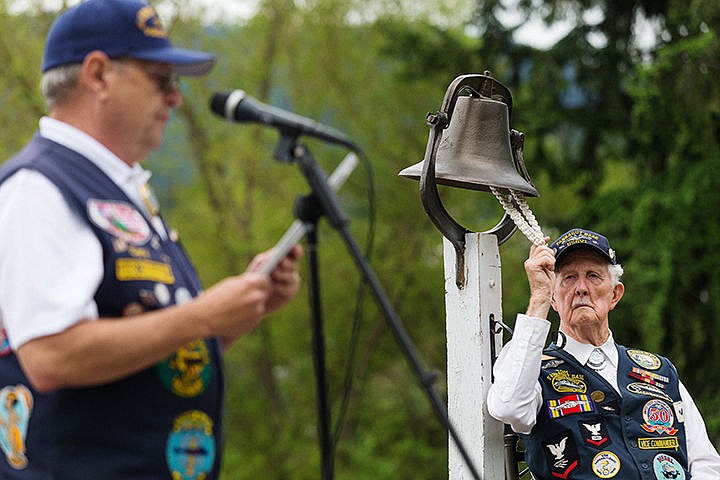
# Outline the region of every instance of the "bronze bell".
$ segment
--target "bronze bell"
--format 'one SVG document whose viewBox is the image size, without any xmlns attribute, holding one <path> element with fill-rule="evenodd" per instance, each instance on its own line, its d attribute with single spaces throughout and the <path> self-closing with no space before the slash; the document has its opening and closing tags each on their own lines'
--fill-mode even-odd
<svg viewBox="0 0 720 480">
<path fill-rule="evenodd" d="M 535 187 L 518 172 L 518 163 L 523 161 L 514 157 L 511 142 L 508 107 L 506 103 L 482 96 L 458 96 L 456 104 L 447 129 L 443 131 L 436 155 L 435 171 L 436 183 L 460 188 L 489 191 L 491 186 L 519 191 L 526 195 L 535 197 L 539 195 Z M 408 178 L 420 180 L 424 160 L 402 170 L 399 175 Z M 519 167 L 524 169 L 524 164 Z"/>
</svg>

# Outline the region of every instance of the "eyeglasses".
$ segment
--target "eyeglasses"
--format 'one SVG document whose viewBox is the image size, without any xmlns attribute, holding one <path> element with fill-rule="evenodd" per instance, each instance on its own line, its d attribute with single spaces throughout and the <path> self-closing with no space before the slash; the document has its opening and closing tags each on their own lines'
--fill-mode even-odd
<svg viewBox="0 0 720 480">
<path fill-rule="evenodd" d="M 145 66 L 140 67 L 156 84 L 162 93 L 168 93 L 176 90 L 180 88 L 180 75 L 174 72 L 161 72 L 157 71 Z"/>
<path fill-rule="evenodd" d="M 171 71 L 161 71 L 152 67 L 148 64 L 138 60 L 123 58 L 117 58 L 112 60 L 124 64 L 130 63 L 129 60 L 145 73 L 157 86 L 162 93 L 169 93 L 180 88 L 180 76 L 178 73 Z"/>
</svg>

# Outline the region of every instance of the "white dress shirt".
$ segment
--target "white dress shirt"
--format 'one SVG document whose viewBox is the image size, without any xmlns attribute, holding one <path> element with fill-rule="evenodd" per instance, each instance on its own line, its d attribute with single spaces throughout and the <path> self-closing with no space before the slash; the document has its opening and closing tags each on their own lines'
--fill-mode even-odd
<svg viewBox="0 0 720 480">
<path fill-rule="evenodd" d="M 0 259 L 0 319 L 13 349 L 35 338 L 58 333 L 83 320 L 92 320 L 98 318 L 98 310 L 93 297 L 103 277 L 102 249 L 92 230 L 68 205 L 58 188 L 42 174 L 31 170 L 20 170 L 0 185 Z M 89 135 L 69 125 L 44 116 L 39 123 L 40 135 L 65 146 L 88 158 L 115 182 L 142 212 L 148 213 L 138 189 L 151 175 L 138 164 L 128 165 Z M 161 220 L 156 217 L 152 222 L 158 234 L 165 235 Z"/>
<path fill-rule="evenodd" d="M 491 416 L 511 426 L 515 432 L 529 434 L 536 423 L 537 414 L 542 404 L 542 389 L 538 380 L 540 372 L 542 353 L 550 327 L 550 322 L 544 319 L 518 314 L 512 338 L 503 348 L 494 365 L 494 382 L 488 392 L 487 407 Z M 720 457 L 709 439 L 703 419 L 692 398 L 681 381 L 679 387 L 684 411 L 686 438 L 689 467 L 694 480 L 720 480 Z M 607 342 L 600 347 L 607 358 L 605 367 L 599 372 L 616 391 L 620 393 L 617 382 L 618 352 L 611 334 Z M 578 360 L 582 365 L 586 364 L 595 346 L 579 343 L 568 336 L 564 349 Z"/>
</svg>

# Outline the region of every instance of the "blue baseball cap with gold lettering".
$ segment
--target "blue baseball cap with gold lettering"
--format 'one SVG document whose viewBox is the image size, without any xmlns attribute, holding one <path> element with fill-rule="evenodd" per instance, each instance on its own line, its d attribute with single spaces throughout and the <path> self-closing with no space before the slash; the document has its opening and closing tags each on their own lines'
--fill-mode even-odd
<svg viewBox="0 0 720 480">
<path fill-rule="evenodd" d="M 608 239 L 604 236 L 598 233 L 592 231 L 579 228 L 574 228 L 563 234 L 549 245 L 555 251 L 556 265 L 560 261 L 561 257 L 574 250 L 580 248 L 588 248 L 600 254 L 612 264 L 616 266 L 617 262 L 615 252 L 610 246 Z"/>
<path fill-rule="evenodd" d="M 57 18 L 51 27 L 46 40 L 42 66 L 43 73 L 57 66 L 82 63 L 86 55 L 92 51 L 98 50 L 102 51 L 112 58 L 126 57 L 172 64 L 179 75 L 198 76 L 207 73 L 215 64 L 215 56 L 209 53 L 173 47 L 154 8 L 147 3 L 137 0 L 86 0 L 66 11 Z"/>
</svg>

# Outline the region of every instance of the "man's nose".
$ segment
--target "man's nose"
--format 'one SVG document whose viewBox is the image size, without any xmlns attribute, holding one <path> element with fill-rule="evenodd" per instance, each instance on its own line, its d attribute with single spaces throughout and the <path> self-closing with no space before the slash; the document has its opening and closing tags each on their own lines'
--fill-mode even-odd
<svg viewBox="0 0 720 480">
<path fill-rule="evenodd" d="M 582 277 L 580 277 L 576 283 L 575 287 L 576 293 L 576 295 L 585 296 L 588 292 L 588 290 L 586 280 Z"/>
<path fill-rule="evenodd" d="M 183 104 L 183 97 L 180 91 L 179 86 L 175 86 L 166 93 L 166 101 L 168 105 L 172 108 L 176 108 Z"/>
</svg>

